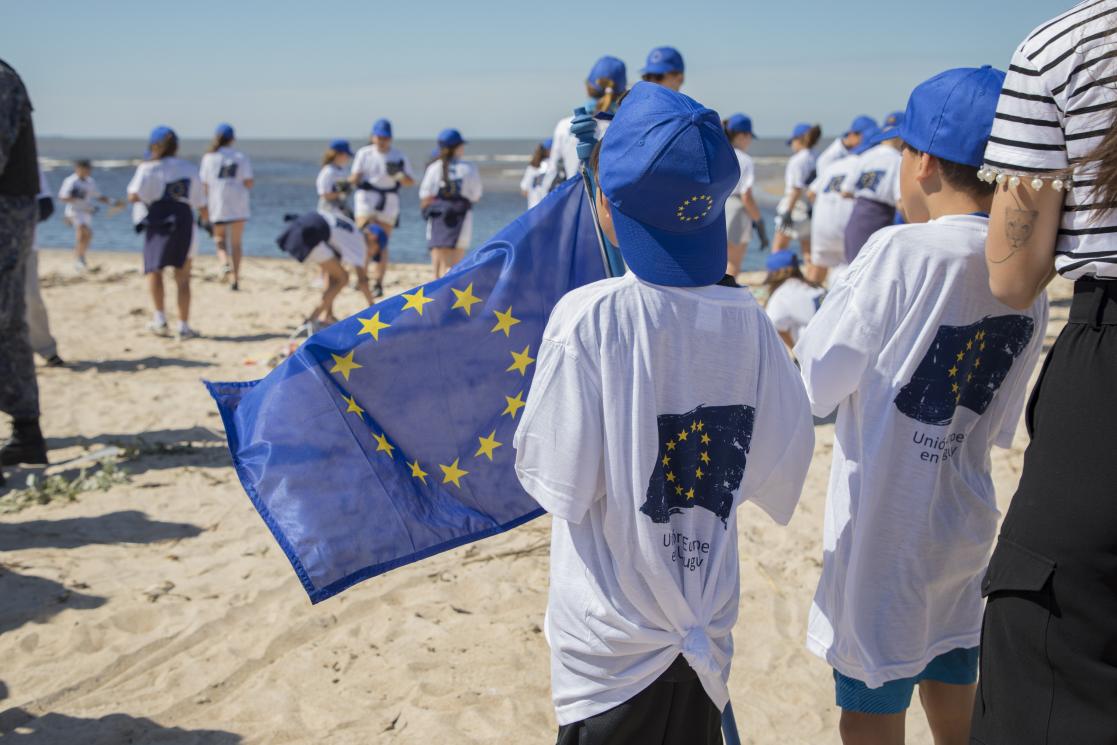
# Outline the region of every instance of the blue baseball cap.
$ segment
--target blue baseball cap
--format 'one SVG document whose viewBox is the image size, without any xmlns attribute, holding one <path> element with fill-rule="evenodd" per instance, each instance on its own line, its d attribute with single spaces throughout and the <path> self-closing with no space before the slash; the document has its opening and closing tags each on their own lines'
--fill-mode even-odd
<svg viewBox="0 0 1117 745">
<path fill-rule="evenodd" d="M 439 147 L 446 148 L 456 147 L 467 143 L 457 129 L 448 128 L 443 130 L 438 134 L 437 141 Z"/>
<path fill-rule="evenodd" d="M 220 123 L 215 130 L 215 136 L 223 138 L 234 138 L 235 136 L 234 128 L 229 123 Z"/>
<path fill-rule="evenodd" d="M 882 130 L 893 126 L 898 126 L 902 121 L 904 115 L 904 111 L 895 111 L 885 116 L 885 117 L 880 126 Z"/>
<path fill-rule="evenodd" d="M 348 141 L 344 139 L 334 139 L 329 144 L 329 148 L 339 153 L 343 153 L 351 156 L 353 154 L 350 148 Z"/>
<path fill-rule="evenodd" d="M 879 144 L 888 140 L 900 137 L 900 130 L 904 120 L 904 112 L 896 111 L 886 117 L 879 130 L 873 139 L 873 144 Z"/>
<path fill-rule="evenodd" d="M 876 122 L 873 118 L 866 115 L 860 115 L 854 119 L 849 128 L 842 136 L 847 136 L 850 134 L 859 134 L 864 135 L 866 130 L 878 128 Z"/>
<path fill-rule="evenodd" d="M 174 131 L 174 130 L 167 126 L 163 125 L 160 125 L 153 128 L 149 136 L 149 145 L 153 145 L 161 141 L 169 135 L 178 138 Z"/>
<path fill-rule="evenodd" d="M 553 138 L 547 138 L 540 143 L 545 150 L 551 150 L 553 146 Z"/>
<path fill-rule="evenodd" d="M 654 284 L 685 287 L 713 285 L 724 276 L 727 257 L 727 238 L 724 203 L 741 176 L 737 159 L 726 138 L 718 114 L 685 95 L 653 83 L 639 82 L 630 90 L 601 143 L 599 173 L 601 190 L 609 203 L 623 258 L 636 276 Z"/>
<path fill-rule="evenodd" d="M 791 145 L 792 141 L 807 134 L 811 130 L 812 126 L 811 124 L 802 122 L 795 125 L 789 138 L 786 144 Z"/>
<path fill-rule="evenodd" d="M 768 256 L 766 260 L 766 271 L 773 272 L 799 265 L 799 258 L 797 254 L 789 250 L 783 250 L 781 251 L 775 251 Z"/>
<path fill-rule="evenodd" d="M 389 239 L 388 233 L 381 227 L 373 222 L 371 222 L 364 227 L 366 232 L 376 238 L 380 249 L 383 249 L 387 247 Z"/>
<path fill-rule="evenodd" d="M 751 118 L 742 113 L 735 113 L 728 118 L 726 122 L 726 128 L 728 132 L 735 134 L 740 133 L 749 134 L 753 134 L 753 126 Z"/>
<path fill-rule="evenodd" d="M 899 133 L 904 142 L 915 149 L 941 159 L 976 167 L 982 167 L 986 144 L 990 135 L 998 100 L 1007 74 L 986 64 L 979 68 L 955 68 L 941 73 L 918 85 L 911 94 Z"/>
<path fill-rule="evenodd" d="M 858 155 L 866 151 L 877 144 L 877 138 L 881 129 L 875 125 L 862 132 L 862 139 L 860 143 L 849 151 L 853 154 Z"/>
<path fill-rule="evenodd" d="M 385 118 L 379 118 L 373 125 L 371 129 L 371 134 L 374 136 L 390 138 L 393 136 L 391 122 Z"/>
<path fill-rule="evenodd" d="M 623 61 L 615 57 L 606 55 L 596 61 L 587 77 L 586 82 L 595 92 L 600 93 L 605 92 L 596 82 L 601 79 L 606 79 L 613 82 L 616 94 L 624 92 L 627 87 L 626 67 Z"/>
<path fill-rule="evenodd" d="M 647 56 L 646 63 L 642 73 L 649 74 L 683 73 L 685 69 L 684 61 L 680 52 L 672 47 L 665 46 L 654 48 Z"/>
</svg>

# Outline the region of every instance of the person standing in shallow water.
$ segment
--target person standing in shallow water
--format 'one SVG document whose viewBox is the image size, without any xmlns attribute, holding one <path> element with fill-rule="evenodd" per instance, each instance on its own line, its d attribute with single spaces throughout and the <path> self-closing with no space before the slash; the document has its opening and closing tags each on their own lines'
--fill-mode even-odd
<svg viewBox="0 0 1117 745">
<path fill-rule="evenodd" d="M 12 435 L 0 449 L 0 466 L 20 464 L 46 464 L 47 448 L 40 427 L 39 394 L 25 314 L 25 276 L 37 215 L 37 197 L 40 187 L 40 180 L 30 98 L 19 75 L 0 59 L 0 109 L 5 115 L 0 118 L 0 341 L 0 410 L 12 417 Z"/>
</svg>

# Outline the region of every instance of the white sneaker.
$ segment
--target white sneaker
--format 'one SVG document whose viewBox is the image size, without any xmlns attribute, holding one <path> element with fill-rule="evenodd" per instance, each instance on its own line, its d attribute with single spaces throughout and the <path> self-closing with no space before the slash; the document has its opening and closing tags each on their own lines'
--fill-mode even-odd
<svg viewBox="0 0 1117 745">
<path fill-rule="evenodd" d="M 166 337 L 170 335 L 168 324 L 166 322 L 158 323 L 153 320 L 147 324 L 147 328 L 156 335 Z"/>
<path fill-rule="evenodd" d="M 179 341 L 181 341 L 199 337 L 201 335 L 190 327 L 186 325 L 181 325 L 177 332 L 177 337 Z"/>
<path fill-rule="evenodd" d="M 87 261 L 83 258 L 77 258 L 74 262 L 73 267 L 76 274 L 82 274 L 86 272 L 87 268 Z"/>
</svg>

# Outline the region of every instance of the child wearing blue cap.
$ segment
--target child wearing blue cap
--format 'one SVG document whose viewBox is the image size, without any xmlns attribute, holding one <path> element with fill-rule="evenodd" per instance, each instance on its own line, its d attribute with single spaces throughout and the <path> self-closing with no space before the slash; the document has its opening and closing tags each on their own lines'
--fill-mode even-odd
<svg viewBox="0 0 1117 745">
<path fill-rule="evenodd" d="M 655 47 L 647 56 L 645 67 L 642 71 L 642 80 L 662 85 L 674 91 L 679 91 L 685 80 L 685 64 L 681 53 L 672 46 Z"/>
<path fill-rule="evenodd" d="M 984 251 L 993 187 L 977 179 L 1005 73 L 985 67 L 951 69 L 915 87 L 895 136 L 903 143 L 900 189 L 909 223 L 876 231 L 831 292 L 795 349 L 815 415 L 825 416 L 838 409 L 833 460 L 825 520 L 823 569 L 809 617 L 807 647 L 832 665 L 844 743 L 903 743 L 905 713 L 917 685 L 936 744 L 968 744 L 982 619 L 982 579 L 999 517 L 990 469 L 991 446 L 1009 447 L 1023 406 L 1026 385 L 1040 352 L 1047 321 L 1047 301 L 1042 298 L 1020 313 L 992 296 Z"/>
<path fill-rule="evenodd" d="M 747 289 L 723 285 L 727 241 L 723 205 L 741 175 L 717 113 L 665 87 L 641 81 L 629 92 L 590 162 L 598 177 L 597 206 L 604 235 L 619 248 L 631 272 L 569 292 L 553 307 L 538 354 L 537 370 L 514 441 L 517 474 L 526 491 L 553 515 L 549 604 L 545 624 L 551 651 L 553 696 L 561 744 L 652 743 L 699 745 L 721 742 L 718 713 L 728 702 L 727 680 L 733 648 L 731 634 L 739 609 L 738 505 L 750 499 L 783 524 L 794 512 L 813 448 L 813 426 L 804 392 L 782 342 Z"/>
<path fill-rule="evenodd" d="M 547 195 L 548 182 L 547 178 L 550 154 L 553 142 L 551 137 L 537 144 L 533 151 L 529 164 L 525 169 L 520 185 L 521 194 L 527 199 L 527 208 L 531 209 Z"/>
<path fill-rule="evenodd" d="M 861 142 L 851 149 L 845 157 L 831 159 L 829 165 L 819 167 L 816 177 L 808 188 L 807 196 L 812 205 L 811 242 L 812 279 L 819 283 L 835 279 L 847 264 L 845 256 L 845 232 L 855 204 L 854 200 L 843 193 L 843 186 L 849 175 L 858 169 L 859 156 L 868 150 L 879 130 L 875 125 L 861 132 Z"/>
<path fill-rule="evenodd" d="M 781 251 L 770 254 L 766 261 L 767 274 L 763 282 L 769 294 L 764 310 L 789 350 L 794 348 L 802 332 L 814 317 L 822 303 L 826 293 L 821 286 L 807 279 L 800 269 L 798 256 L 793 251 Z"/>
<path fill-rule="evenodd" d="M 92 223 L 97 207 L 95 203 L 118 205 L 122 202 L 114 202 L 101 193 L 92 175 L 92 163 L 88 160 L 82 159 L 74 162 L 74 172 L 64 179 L 58 194 L 59 200 L 65 204 L 64 217 L 66 222 L 74 228 L 75 237 L 74 250 L 74 268 L 76 273 L 81 274 L 87 269 L 86 255 L 93 237 Z"/>
<path fill-rule="evenodd" d="M 585 91 L 588 99 L 584 105 L 588 110 L 596 115 L 597 139 L 601 138 L 608 126 L 618 101 L 627 89 L 627 76 L 625 63 L 616 57 L 606 55 L 598 59 L 591 69 L 585 81 Z M 550 176 L 549 189 L 578 174 L 580 161 L 577 155 L 577 139 L 569 133 L 573 117 L 568 115 L 559 120 L 552 135 L 552 146 L 548 164 Z"/>
<path fill-rule="evenodd" d="M 348 178 L 349 174 L 348 167 L 353 155 L 347 140 L 335 139 L 329 143 L 321 158 L 321 167 L 316 179 L 316 192 L 318 196 L 318 211 L 337 212 L 352 219 L 353 215 L 346 201 L 353 187 Z"/>
<path fill-rule="evenodd" d="M 761 250 L 767 249 L 769 242 L 760 211 L 753 195 L 753 187 L 755 183 L 755 171 L 753 161 L 747 151 L 753 139 L 753 127 L 751 118 L 738 112 L 722 122 L 727 139 L 733 147 L 741 175 L 725 204 L 728 239 L 727 252 L 728 259 L 726 273 L 735 278 L 739 274 L 753 230 L 758 234 Z"/>
<path fill-rule="evenodd" d="M 793 240 L 798 240 L 805 260 L 809 261 L 810 251 L 810 214 L 806 191 L 815 176 L 815 156 L 813 149 L 821 136 L 821 127 L 805 123 L 800 123 L 795 126 L 787 143 L 793 153 L 785 168 L 785 192 L 777 207 L 776 234 L 773 245 L 773 251 L 787 250 Z"/>
<path fill-rule="evenodd" d="M 444 275 L 462 259 L 471 242 L 472 230 L 472 208 L 482 196 L 482 183 L 475 164 L 461 159 L 466 142 L 458 130 L 450 128 L 438 133 L 439 158 L 428 166 L 419 187 L 420 205 L 427 223 L 426 235 L 435 279 Z"/>
<path fill-rule="evenodd" d="M 255 182 L 250 160 L 244 153 L 233 148 L 236 133 L 230 124 L 220 124 L 216 130 L 208 152 L 201 157 L 199 176 L 207 198 L 208 218 L 212 225 L 217 257 L 222 267 L 223 275 L 231 275 L 230 290 L 238 291 L 243 248 L 243 235 L 245 223 L 250 216 L 249 193 Z"/>
<path fill-rule="evenodd" d="M 869 142 L 869 148 L 858 157 L 856 168 L 849 173 L 842 187 L 843 194 L 853 198 L 854 204 L 846 226 L 844 241 L 845 262 L 851 263 L 869 238 L 878 230 L 894 224 L 901 200 L 899 188 L 900 156 L 901 142 L 898 137 L 904 114 L 900 112 L 895 112 L 885 118 L 884 124 Z"/>
<path fill-rule="evenodd" d="M 390 236 L 398 223 L 400 212 L 399 189 L 414 185 L 415 181 L 409 160 L 404 153 L 393 145 L 393 134 L 391 122 L 385 118 L 381 118 L 372 125 L 369 144 L 359 149 L 352 162 L 350 182 L 356 189 L 354 200 L 357 223 L 361 228 L 374 221 Z M 377 298 L 383 295 L 383 283 L 388 265 L 388 250 L 382 250 L 374 267 L 374 294 Z"/>
<path fill-rule="evenodd" d="M 832 164 L 849 156 L 866 141 L 866 134 L 877 129 L 876 120 L 866 115 L 859 115 L 852 122 L 850 126 L 842 136 L 835 139 L 816 159 L 816 171 L 820 173 Z"/>
<path fill-rule="evenodd" d="M 167 126 L 158 126 L 150 133 L 148 159 L 139 165 L 127 188 L 128 202 L 144 205 L 145 213 L 141 226 L 145 236 L 144 251 L 144 270 L 155 314 L 148 328 L 161 337 L 170 334 L 165 314 L 163 270 L 168 267 L 173 268 L 177 292 L 177 304 L 179 316 L 177 335 L 181 341 L 198 335 L 189 325 L 191 296 L 190 277 L 192 259 L 197 251 L 197 232 L 194 217 L 195 209 L 202 223 L 208 221 L 206 200 L 197 169 L 192 163 L 177 157 L 179 141 L 175 132 Z"/>
</svg>

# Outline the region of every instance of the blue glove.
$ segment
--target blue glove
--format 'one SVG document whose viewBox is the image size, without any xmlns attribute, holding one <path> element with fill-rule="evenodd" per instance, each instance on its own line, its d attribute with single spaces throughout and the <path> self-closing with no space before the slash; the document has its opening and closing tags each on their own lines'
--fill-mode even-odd
<svg viewBox="0 0 1117 745">
<path fill-rule="evenodd" d="M 592 113 L 583 106 L 574 111 L 574 116 L 570 125 L 570 133 L 578 140 L 577 153 L 580 160 L 584 161 L 588 160 L 596 143 L 596 137 L 597 123 Z"/>
</svg>

